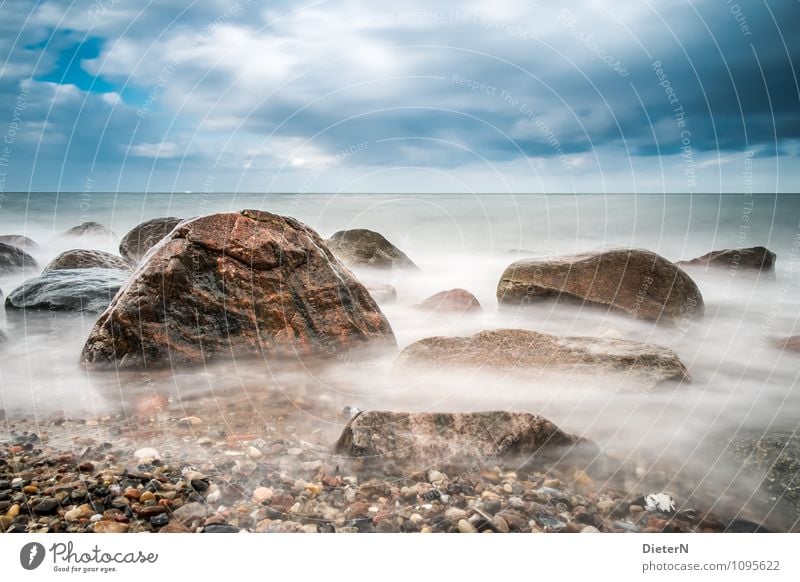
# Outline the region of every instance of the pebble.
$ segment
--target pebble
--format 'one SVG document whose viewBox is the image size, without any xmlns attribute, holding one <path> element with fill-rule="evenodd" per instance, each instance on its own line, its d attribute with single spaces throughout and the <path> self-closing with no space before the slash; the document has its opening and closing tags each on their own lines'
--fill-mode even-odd
<svg viewBox="0 0 800 582">
<path fill-rule="evenodd" d="M 262 458 L 263 454 L 259 449 L 253 446 L 249 446 L 246 451 L 247 454 L 250 458 L 255 459 Z"/>
<path fill-rule="evenodd" d="M 51 497 L 47 497 L 40 501 L 34 505 L 33 510 L 36 514 L 42 515 L 46 515 L 54 513 L 59 507 L 59 503 L 56 499 Z"/>
<path fill-rule="evenodd" d="M 160 528 L 168 524 L 170 520 L 169 514 L 165 513 L 152 516 L 149 520 L 149 523 L 154 527 Z"/>
<path fill-rule="evenodd" d="M 122 533 L 127 532 L 129 528 L 129 524 L 115 521 L 106 520 L 96 521 L 93 527 L 93 531 L 96 533 Z"/>
<path fill-rule="evenodd" d="M 475 528 L 469 521 L 465 519 L 460 519 L 457 525 L 458 531 L 461 533 L 476 533 L 477 530 Z"/>
<path fill-rule="evenodd" d="M 600 530 L 593 526 L 589 525 L 583 527 L 580 531 L 580 533 L 600 533 Z"/>
<path fill-rule="evenodd" d="M 133 455 L 139 462 L 144 463 L 150 462 L 154 460 L 160 460 L 161 457 L 159 452 L 157 449 L 150 447 L 145 447 L 135 451 Z"/>
<path fill-rule="evenodd" d="M 180 419 L 177 423 L 179 427 L 186 428 L 190 428 L 199 426 L 203 423 L 202 419 L 196 416 L 189 416 Z"/>
<path fill-rule="evenodd" d="M 211 438 L 207 437 L 202 437 L 197 440 L 197 444 L 200 446 L 204 446 L 205 447 L 213 445 L 213 441 Z"/>
<path fill-rule="evenodd" d="M 260 504 L 270 500 L 274 497 L 274 492 L 272 489 L 265 487 L 259 487 L 253 491 L 253 501 Z"/>
</svg>

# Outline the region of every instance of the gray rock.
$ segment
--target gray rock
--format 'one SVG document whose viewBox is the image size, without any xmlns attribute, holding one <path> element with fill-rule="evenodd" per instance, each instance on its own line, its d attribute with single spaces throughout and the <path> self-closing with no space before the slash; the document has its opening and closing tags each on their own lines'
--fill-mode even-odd
<svg viewBox="0 0 800 582">
<path fill-rule="evenodd" d="M 28 237 L 21 235 L 0 235 L 0 243 L 8 244 L 24 250 L 29 250 L 38 248 L 38 244 Z"/>
<path fill-rule="evenodd" d="M 38 263 L 30 255 L 20 248 L 9 244 L 0 242 L 0 274 L 17 272 L 25 270 L 38 268 Z"/>
<path fill-rule="evenodd" d="M 112 269 L 85 269 L 55 270 L 27 280 L 7 297 L 5 303 L 7 309 L 58 310 L 84 312 L 103 312 L 130 275 L 128 272 Z"/>
<path fill-rule="evenodd" d="M 122 239 L 119 246 L 120 254 L 126 259 L 134 263 L 139 263 L 149 250 L 168 235 L 183 219 L 172 217 L 161 217 L 148 220 L 138 225 L 129 231 Z"/>
<path fill-rule="evenodd" d="M 497 297 L 500 304 L 523 306 L 535 302 L 549 300 L 602 307 L 621 312 L 636 318 L 668 323 L 677 323 L 688 318 L 702 316 L 704 309 L 703 298 L 695 282 L 675 264 L 652 252 L 641 249 L 618 249 L 602 252 L 593 252 L 569 256 L 544 259 L 524 259 L 514 262 L 504 272 L 497 287 Z"/>
<path fill-rule="evenodd" d="M 365 287 L 376 302 L 381 303 L 394 303 L 397 299 L 397 294 L 396 290 L 392 285 L 386 284 L 372 283 L 364 282 Z"/>
<path fill-rule="evenodd" d="M 205 518 L 207 512 L 205 506 L 196 502 L 189 502 L 174 510 L 173 517 L 185 525 L 188 526 L 194 521 Z"/>
<path fill-rule="evenodd" d="M 425 338 L 406 347 L 396 360 L 395 367 L 420 366 L 437 369 L 487 368 L 491 369 L 514 370 L 524 374 L 532 370 L 543 370 L 573 374 L 583 374 L 594 378 L 613 375 L 617 385 L 643 390 L 647 390 L 663 382 L 691 380 L 687 370 L 673 350 L 656 345 L 616 339 L 587 337 L 563 337 L 531 331 L 515 329 L 502 329 L 480 332 L 470 337 L 437 337 Z"/>
<path fill-rule="evenodd" d="M 43 273 L 56 270 L 99 268 L 118 269 L 124 271 L 131 271 L 133 266 L 121 257 L 100 250 L 74 249 L 63 252 L 55 258 L 44 268 Z"/>
<path fill-rule="evenodd" d="M 336 232 L 331 238 L 326 241 L 330 250 L 334 256 L 346 265 L 352 267 L 370 267 L 380 269 L 408 269 L 415 270 L 419 269 L 406 255 L 379 233 L 365 229 L 354 229 Z"/>
</svg>

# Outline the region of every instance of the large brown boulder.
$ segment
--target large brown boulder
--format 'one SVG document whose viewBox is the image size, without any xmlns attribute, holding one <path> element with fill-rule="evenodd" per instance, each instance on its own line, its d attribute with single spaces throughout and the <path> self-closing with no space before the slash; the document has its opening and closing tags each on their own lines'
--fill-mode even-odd
<svg viewBox="0 0 800 582">
<path fill-rule="evenodd" d="M 617 386 L 647 390 L 663 382 L 689 380 L 688 370 L 672 350 L 656 345 L 609 338 L 581 337 L 564 337 L 518 329 L 500 329 L 480 332 L 470 337 L 431 337 L 415 342 L 404 349 L 395 362 L 396 367 L 420 366 L 439 370 L 484 368 L 491 370 L 515 371 L 527 375 L 532 371 L 561 372 L 598 379 L 603 376 L 611 376 Z"/>
<path fill-rule="evenodd" d="M 640 249 L 618 249 L 545 259 L 525 259 L 514 262 L 504 272 L 497 287 L 497 297 L 500 304 L 524 305 L 541 300 L 569 301 L 598 306 L 621 312 L 636 318 L 663 322 L 676 323 L 684 319 L 702 315 L 704 309 L 703 298 L 695 282 L 675 264 L 652 252 Z"/>
<path fill-rule="evenodd" d="M 366 411 L 358 414 L 348 423 L 334 447 L 335 454 L 364 462 L 369 466 L 395 469 L 401 472 L 417 472 L 432 467 L 490 467 L 499 462 L 529 465 L 537 461 L 557 461 L 579 456 L 592 458 L 599 453 L 596 445 L 584 439 L 565 433 L 550 421 L 540 416 L 522 412 L 422 413 Z"/>
<path fill-rule="evenodd" d="M 321 238 L 311 229 L 293 219 L 259 211 L 247 210 L 241 212 L 216 214 L 187 221 L 171 232 L 151 253 L 96 323 L 83 348 L 82 361 L 88 368 L 129 367 L 199 363 L 214 357 L 328 354 L 369 344 L 396 345 L 391 327 L 365 288 L 330 253 Z"/>
<path fill-rule="evenodd" d="M 63 252 L 56 257 L 44 268 L 43 274 L 53 270 L 62 270 L 96 268 L 102 268 L 117 269 L 125 271 L 132 271 L 132 265 L 120 257 L 104 251 L 83 249 L 74 249 Z"/>
<path fill-rule="evenodd" d="M 368 267 L 380 269 L 418 269 L 411 259 L 379 233 L 365 229 L 354 229 L 336 232 L 331 238 L 326 241 L 331 251 L 338 259 L 348 266 L 353 267 Z"/>
<path fill-rule="evenodd" d="M 700 257 L 686 261 L 680 261 L 676 264 L 683 266 L 731 269 L 737 271 L 759 271 L 774 277 L 775 270 L 776 254 L 761 245 L 756 247 L 735 249 L 725 249 L 710 252 Z"/>
<path fill-rule="evenodd" d="M 145 221 L 132 229 L 122 238 L 119 247 L 120 254 L 125 258 L 134 263 L 138 263 L 145 255 L 149 250 L 169 234 L 183 219 L 172 217 L 161 217 Z"/>
<path fill-rule="evenodd" d="M 34 258 L 17 246 L 0 242 L 0 274 L 5 273 L 12 273 L 34 268 L 38 268 L 38 265 Z"/>
<path fill-rule="evenodd" d="M 428 298 L 417 306 L 421 309 L 438 312 L 462 313 L 482 311 L 480 303 L 476 297 L 467 290 L 458 288 L 439 292 Z"/>
</svg>

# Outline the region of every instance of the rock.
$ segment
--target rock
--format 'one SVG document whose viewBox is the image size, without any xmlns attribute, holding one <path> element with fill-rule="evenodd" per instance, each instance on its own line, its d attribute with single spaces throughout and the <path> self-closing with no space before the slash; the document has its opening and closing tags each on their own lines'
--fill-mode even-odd
<svg viewBox="0 0 800 582">
<path fill-rule="evenodd" d="M 367 290 L 377 303 L 394 303 L 397 299 L 397 294 L 396 290 L 392 285 L 386 284 L 371 283 L 365 282 L 364 285 Z"/>
<path fill-rule="evenodd" d="M 38 268 L 38 263 L 27 253 L 23 250 L 10 244 L 0 242 L 0 274 L 17 272 L 25 270 Z"/>
<path fill-rule="evenodd" d="M 94 533 L 123 533 L 127 532 L 129 528 L 129 524 L 108 520 L 101 520 L 94 523 L 93 529 Z"/>
<path fill-rule="evenodd" d="M 195 502 L 190 502 L 174 510 L 173 517 L 188 527 L 193 521 L 201 519 L 206 516 L 206 509 L 202 504 Z"/>
<path fill-rule="evenodd" d="M 365 229 L 354 229 L 336 232 L 327 242 L 328 246 L 335 257 L 350 267 L 369 267 L 381 269 L 405 269 L 418 270 L 417 266 L 401 251 L 379 233 Z"/>
<path fill-rule="evenodd" d="M 800 434 L 791 429 L 786 431 L 774 431 L 738 439 L 729 445 L 729 453 L 744 474 L 761 481 L 761 489 L 768 494 L 773 504 L 778 504 L 781 509 L 779 513 L 783 513 L 789 522 L 800 520 L 800 455 Z"/>
<path fill-rule="evenodd" d="M 645 502 L 646 504 L 645 509 L 652 512 L 671 513 L 675 513 L 676 505 L 674 500 L 668 493 L 657 493 L 653 494 L 650 494 L 645 497 Z"/>
<path fill-rule="evenodd" d="M 203 533 L 236 533 L 240 531 L 238 527 L 228 524 L 213 524 L 207 525 L 203 528 Z"/>
<path fill-rule="evenodd" d="M 6 308 L 88 312 L 101 312 L 106 309 L 115 295 L 129 277 L 129 273 L 114 269 L 101 269 L 93 268 L 50 271 L 40 276 L 26 280 L 5 299 Z"/>
<path fill-rule="evenodd" d="M 395 466 L 402 471 L 423 470 L 430 466 L 459 468 L 475 465 L 491 466 L 498 459 L 523 463 L 561 458 L 567 461 L 585 455 L 592 457 L 598 452 L 596 446 L 588 441 L 565 433 L 543 417 L 527 413 L 509 412 L 444 413 L 417 413 L 366 411 L 351 420 L 345 428 L 334 448 L 334 454 L 362 460 L 364 464 L 387 465 L 387 471 Z"/>
<path fill-rule="evenodd" d="M 600 530 L 593 526 L 589 525 L 583 527 L 580 531 L 580 533 L 600 533 Z"/>
<path fill-rule="evenodd" d="M 75 249 L 63 252 L 55 258 L 44 268 L 43 273 L 56 270 L 61 270 L 95 268 L 117 269 L 121 271 L 132 271 L 132 266 L 121 257 L 99 250 Z"/>
<path fill-rule="evenodd" d="M 500 304 L 523 305 L 542 300 L 555 300 L 600 306 L 622 312 L 634 318 L 674 323 L 690 317 L 701 316 L 704 309 L 703 298 L 695 282 L 675 264 L 652 252 L 640 249 L 618 249 L 545 259 L 523 259 L 511 264 L 502 275 L 497 288 L 497 297 Z"/>
<path fill-rule="evenodd" d="M 136 450 L 133 454 L 134 456 L 139 462 L 144 463 L 150 462 L 153 460 L 158 460 L 161 458 L 158 450 L 154 448 L 150 447 L 146 447 Z"/>
<path fill-rule="evenodd" d="M 275 492 L 271 489 L 266 487 L 257 487 L 253 492 L 253 502 L 260 504 L 269 501 L 273 498 Z"/>
<path fill-rule="evenodd" d="M 465 519 L 458 520 L 457 526 L 459 533 L 476 533 L 477 530 L 475 528 L 470 522 Z"/>
<path fill-rule="evenodd" d="M 800 352 L 800 336 L 790 336 L 778 339 L 773 342 L 775 347 L 784 351 L 795 352 Z"/>
<path fill-rule="evenodd" d="M 69 229 L 63 233 L 65 236 L 74 237 L 82 237 L 86 236 L 97 237 L 117 236 L 110 229 L 99 223 L 92 221 L 88 221 L 80 224 Z"/>
<path fill-rule="evenodd" d="M 482 311 L 481 305 L 476 297 L 468 291 L 463 289 L 453 289 L 437 293 L 423 301 L 418 307 L 422 309 L 439 312 L 447 312 L 462 313 Z"/>
<path fill-rule="evenodd" d="M 178 426 L 182 428 L 192 428 L 200 426 L 203 422 L 203 420 L 196 416 L 188 416 L 178 420 Z"/>
<path fill-rule="evenodd" d="M 183 219 L 172 217 L 162 217 L 145 221 L 135 227 L 124 236 L 121 241 L 119 247 L 120 254 L 126 259 L 134 263 L 140 262 L 150 249 L 167 236 Z"/>
<path fill-rule="evenodd" d="M 33 506 L 33 510 L 36 514 L 41 515 L 47 515 L 52 514 L 56 512 L 59 506 L 58 500 L 52 497 L 46 497 L 37 503 Z"/>
<path fill-rule="evenodd" d="M 10 245 L 26 251 L 39 248 L 39 246 L 34 240 L 22 235 L 0 235 L 0 243 L 2 243 Z"/>
<path fill-rule="evenodd" d="M 346 269 L 342 269 L 315 232 L 293 219 L 258 211 L 247 210 L 236 213 L 217 214 L 184 222 L 169 234 L 135 273 L 91 331 L 82 352 L 82 361 L 87 368 L 122 368 L 199 363 L 218 356 L 291 356 L 333 353 L 367 345 L 396 346 L 391 327 L 365 288 Z"/>
<path fill-rule="evenodd" d="M 150 517 L 149 522 L 153 527 L 160 528 L 165 526 L 169 523 L 170 519 L 169 515 L 166 513 L 161 513 Z"/>
<path fill-rule="evenodd" d="M 396 368 L 421 365 L 443 370 L 483 367 L 524 372 L 531 370 L 563 371 L 572 374 L 585 374 L 593 377 L 613 375 L 617 385 L 646 390 L 663 382 L 689 380 L 688 371 L 673 351 L 663 347 L 624 340 L 584 337 L 562 337 L 526 330 L 502 329 L 480 332 L 470 337 L 435 337 L 423 339 L 408 346 L 402 351 L 395 363 Z"/>
<path fill-rule="evenodd" d="M 765 273 L 774 278 L 775 270 L 776 254 L 761 246 L 746 248 L 717 250 L 691 260 L 677 262 L 677 265 L 681 266 L 729 269 L 733 271 L 756 271 Z"/>
</svg>

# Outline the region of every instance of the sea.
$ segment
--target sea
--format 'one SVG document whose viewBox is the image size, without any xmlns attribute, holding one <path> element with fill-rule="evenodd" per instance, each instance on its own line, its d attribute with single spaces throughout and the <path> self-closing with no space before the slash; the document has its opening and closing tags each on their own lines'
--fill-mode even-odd
<svg viewBox="0 0 800 582">
<path fill-rule="evenodd" d="M 597 336 L 608 332 L 672 348 L 689 369 L 693 382 L 642 392 L 620 389 L 612 385 L 552 377 L 454 373 L 445 377 L 392 374 L 392 355 L 377 356 L 372 362 L 340 360 L 290 368 L 275 362 L 222 362 L 202 369 L 170 370 L 158 377 L 160 388 L 182 402 L 224 401 L 265 385 L 290 401 L 296 384 L 305 385 L 304 400 L 368 409 L 435 411 L 518 410 L 544 415 L 566 431 L 595 441 L 607 453 L 636 465 L 644 487 L 676 493 L 685 505 L 739 512 L 743 516 L 786 529 L 798 518 L 760 488 L 760 478 L 748 473 L 730 453 L 730 443 L 771 434 L 798 436 L 800 428 L 800 355 L 775 348 L 775 340 L 800 333 L 800 196 L 785 194 L 672 195 L 668 194 L 474 194 L 98 193 L 6 193 L 0 202 L 0 234 L 22 234 L 39 244 L 31 253 L 41 265 L 69 248 L 93 248 L 117 252 L 119 239 L 140 221 L 161 216 L 189 217 L 252 208 L 293 216 L 327 237 L 342 229 L 367 228 L 380 232 L 421 267 L 418 273 L 355 272 L 363 280 L 394 285 L 398 300 L 380 306 L 394 330 L 400 348 L 428 336 L 467 336 L 482 330 L 513 327 L 569 336 Z M 520 257 L 546 257 L 619 247 L 646 248 L 674 261 L 694 258 L 715 249 L 766 246 L 777 255 L 775 276 L 750 276 L 733 268 L 686 270 L 701 288 L 706 316 L 682 327 L 661 326 L 601 310 L 558 304 L 534 305 L 525 310 L 497 309 L 496 288 L 503 269 Z M 79 354 L 97 314 L 43 313 L 5 314 L 0 323 L 8 339 L 0 348 L 0 407 L 8 415 L 100 416 L 126 405 L 129 397 L 153 386 L 140 372 L 92 373 L 79 367 Z M 480 315 L 452 315 L 422 311 L 415 306 L 431 294 L 454 287 L 472 291 L 484 307 Z M 110 227 L 114 235 L 79 239 L 62 236 L 67 229 L 88 220 Z M 6 296 L 30 274 L 0 275 L 0 288 Z M 309 407 L 307 422 L 325 424 L 333 435 L 340 426 L 340 419 L 316 418 Z"/>
</svg>

